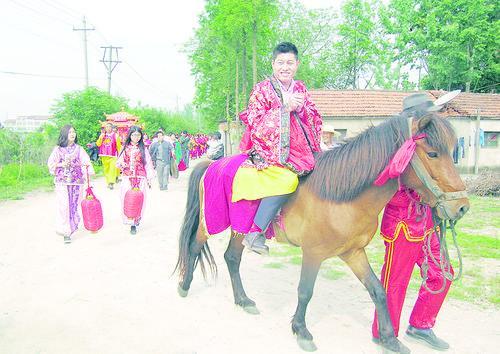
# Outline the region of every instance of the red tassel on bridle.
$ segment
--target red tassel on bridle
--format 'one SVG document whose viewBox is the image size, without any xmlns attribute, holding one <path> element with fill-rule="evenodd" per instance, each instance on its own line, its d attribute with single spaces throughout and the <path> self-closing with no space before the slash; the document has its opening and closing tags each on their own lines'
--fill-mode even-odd
<svg viewBox="0 0 500 354">
<path fill-rule="evenodd" d="M 422 133 L 414 136 L 404 142 L 394 155 L 389 163 L 385 168 L 380 174 L 374 182 L 374 185 L 381 186 L 389 180 L 400 176 L 404 171 L 410 162 L 415 152 L 416 148 L 416 140 L 418 140 L 426 137 L 426 134 Z"/>
</svg>

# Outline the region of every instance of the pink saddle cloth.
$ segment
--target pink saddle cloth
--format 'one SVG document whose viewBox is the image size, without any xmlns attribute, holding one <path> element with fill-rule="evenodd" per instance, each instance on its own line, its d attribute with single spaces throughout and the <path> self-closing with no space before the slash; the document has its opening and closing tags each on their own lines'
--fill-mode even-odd
<svg viewBox="0 0 500 354">
<path fill-rule="evenodd" d="M 212 235 L 220 233 L 230 227 L 236 232 L 244 234 L 257 230 L 252 229 L 254 218 L 261 200 L 241 200 L 237 202 L 232 202 L 232 188 L 234 177 L 238 169 L 241 165 L 248 157 L 245 153 L 237 155 L 223 158 L 212 163 L 208 168 L 204 177 L 204 205 L 203 211 L 208 233 Z"/>
</svg>

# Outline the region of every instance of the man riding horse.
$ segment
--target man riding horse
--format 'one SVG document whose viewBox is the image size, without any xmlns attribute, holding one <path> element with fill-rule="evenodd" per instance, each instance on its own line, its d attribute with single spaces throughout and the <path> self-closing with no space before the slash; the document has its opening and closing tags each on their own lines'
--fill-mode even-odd
<svg viewBox="0 0 500 354">
<path fill-rule="evenodd" d="M 321 151 L 320 142 L 322 120 L 303 82 L 293 80 L 299 65 L 298 50 L 293 43 L 284 42 L 277 45 L 273 52 L 272 68 L 274 74 L 265 80 L 256 84 L 249 99 L 248 108 L 239 116 L 247 127 L 242 144 L 250 158 L 239 168 L 234 178 L 232 201 L 249 200 L 261 200 L 250 231 L 244 238 L 243 243 L 247 248 L 260 254 L 267 254 L 269 250 L 265 243 L 264 233 L 278 211 L 298 187 L 298 176 L 306 175 L 313 170 L 315 164 L 314 153 Z"/>
</svg>

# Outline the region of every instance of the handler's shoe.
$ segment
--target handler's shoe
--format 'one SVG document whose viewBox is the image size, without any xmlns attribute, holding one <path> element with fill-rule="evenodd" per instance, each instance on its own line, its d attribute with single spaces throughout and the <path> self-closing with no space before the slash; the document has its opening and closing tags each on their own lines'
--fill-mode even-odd
<svg viewBox="0 0 500 354">
<path fill-rule="evenodd" d="M 72 241 L 70 236 L 64 236 L 64 243 L 67 244 L 71 243 Z"/>
<path fill-rule="evenodd" d="M 449 349 L 449 344 L 435 335 L 432 329 L 418 329 L 410 325 L 406 331 L 406 335 L 410 338 L 417 341 L 421 342 L 429 346 L 434 349 L 443 351 Z"/>
<path fill-rule="evenodd" d="M 242 242 L 243 245 L 250 250 L 262 255 L 268 255 L 269 253 L 269 248 L 265 244 L 266 237 L 261 233 L 259 232 L 252 232 L 247 234 L 246 234 Z"/>
<path fill-rule="evenodd" d="M 112 189 L 113 191 L 114 185 L 113 183 L 109 183 L 108 186 L 108 187 L 111 191 Z"/>
<path fill-rule="evenodd" d="M 137 230 L 135 225 L 132 225 L 130 229 L 130 233 L 133 235 L 135 235 L 137 232 Z"/>
</svg>

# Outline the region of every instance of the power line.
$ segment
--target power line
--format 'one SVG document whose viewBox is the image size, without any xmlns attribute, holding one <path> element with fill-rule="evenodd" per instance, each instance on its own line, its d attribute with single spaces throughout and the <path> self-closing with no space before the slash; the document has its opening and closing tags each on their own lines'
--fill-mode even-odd
<svg viewBox="0 0 500 354">
<path fill-rule="evenodd" d="M 10 1 L 19 6 L 29 10 L 39 15 L 50 18 L 54 20 L 59 21 L 66 24 L 70 26 L 72 26 L 72 24 L 66 21 L 48 14 L 42 12 L 38 10 L 28 6 L 15 0 L 10 0 Z"/>
<path fill-rule="evenodd" d="M 10 30 L 15 29 L 21 31 L 25 33 L 42 39 L 56 46 L 56 45 L 66 47 L 70 47 L 75 49 L 79 49 L 77 46 L 72 44 L 66 43 L 55 38 L 46 36 L 39 33 L 34 33 L 36 32 L 31 31 L 29 27 L 23 27 L 7 22 L 3 22 L 2 25 L 6 25 L 6 27 Z"/>
<path fill-rule="evenodd" d="M 42 1 L 51 7 L 55 9 L 65 13 L 67 15 L 74 18 L 74 19 L 78 19 L 82 16 L 76 16 L 68 11 L 62 7 L 55 5 L 52 3 L 46 0 L 40 0 Z"/>
<path fill-rule="evenodd" d="M 0 73 L 12 75 L 28 76 L 39 77 L 53 78 L 72 79 L 82 79 L 83 77 L 66 76 L 60 75 L 53 75 L 41 74 L 27 73 L 10 71 L 0 70 Z"/>
<path fill-rule="evenodd" d="M 71 12 L 75 15 L 72 15 L 72 16 L 78 19 L 80 18 L 82 14 L 78 11 L 77 11 L 66 5 L 61 3 L 56 0 L 50 0 L 50 2 L 54 3 L 57 5 L 67 13 L 71 15 Z"/>
</svg>

